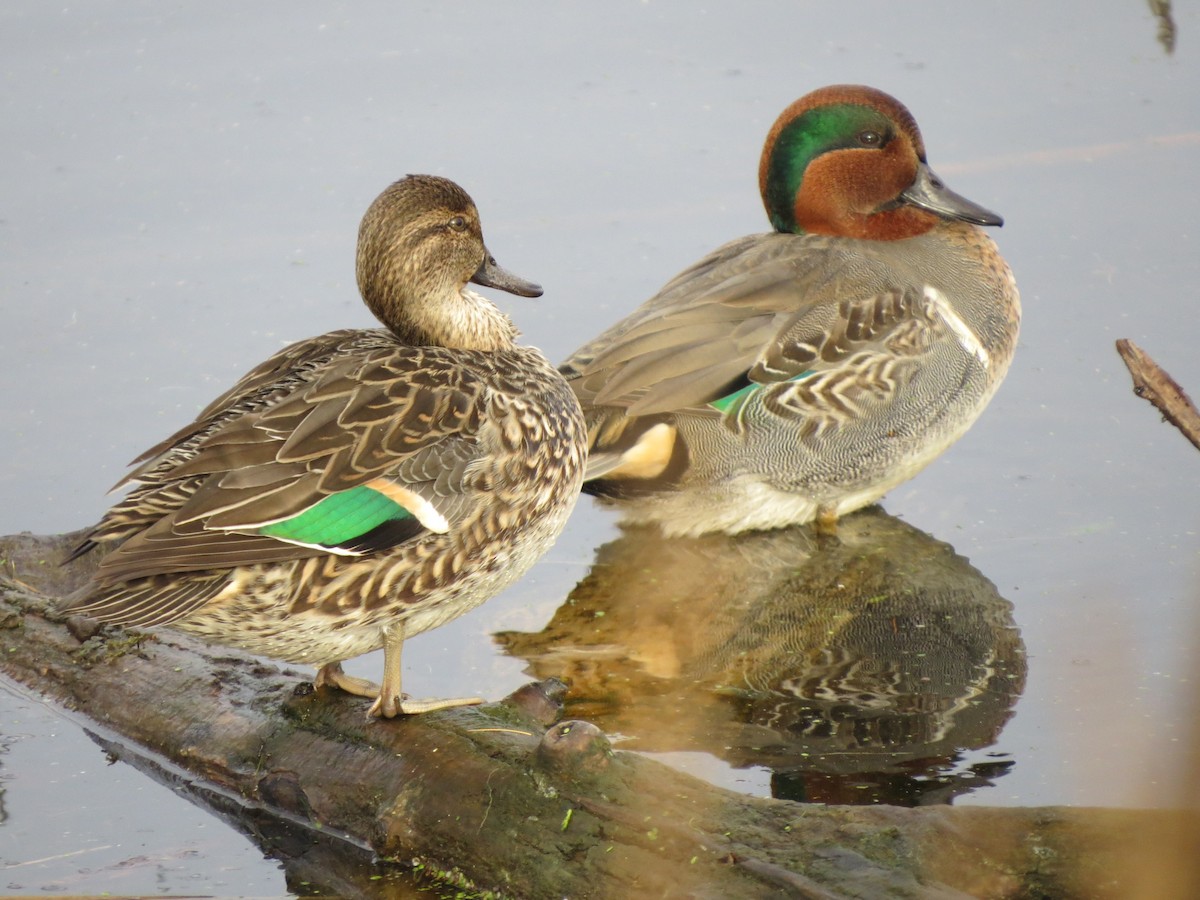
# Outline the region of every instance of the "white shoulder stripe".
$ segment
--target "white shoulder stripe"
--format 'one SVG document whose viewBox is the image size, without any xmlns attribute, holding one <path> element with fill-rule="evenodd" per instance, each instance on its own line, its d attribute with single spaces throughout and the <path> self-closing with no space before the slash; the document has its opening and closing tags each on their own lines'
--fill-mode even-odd
<svg viewBox="0 0 1200 900">
<path fill-rule="evenodd" d="M 990 356 L 977 336 L 962 318 L 955 312 L 946 296 L 934 287 L 925 285 L 923 294 L 927 304 L 935 310 L 937 315 L 955 335 L 963 348 L 976 357 L 984 368 L 990 368 Z"/>
</svg>

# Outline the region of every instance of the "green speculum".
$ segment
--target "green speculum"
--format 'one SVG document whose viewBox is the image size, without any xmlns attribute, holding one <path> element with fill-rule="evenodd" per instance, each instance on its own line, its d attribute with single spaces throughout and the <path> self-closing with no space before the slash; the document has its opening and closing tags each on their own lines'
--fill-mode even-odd
<svg viewBox="0 0 1200 900">
<path fill-rule="evenodd" d="M 364 535 L 388 521 L 412 516 L 406 509 L 386 496 L 366 486 L 358 486 L 329 496 L 303 512 L 291 518 L 259 528 L 261 534 L 306 544 L 332 547 L 349 542 Z"/>
<path fill-rule="evenodd" d="M 763 388 L 763 384 L 752 382 L 724 396 L 709 402 L 708 406 L 727 416 L 739 416 L 742 409 L 754 393 Z M 810 369 L 786 379 L 790 382 L 799 381 L 814 374 L 816 370 Z"/>
<path fill-rule="evenodd" d="M 752 383 L 732 393 L 718 399 L 711 401 L 708 405 L 712 408 L 724 414 L 731 415 L 736 415 L 752 393 L 759 389 L 762 385 Z"/>
<path fill-rule="evenodd" d="M 803 233 L 795 219 L 795 199 L 801 187 L 808 165 L 821 154 L 840 149 L 861 148 L 857 136 L 865 130 L 874 130 L 884 138 L 880 146 L 886 144 L 891 131 L 889 120 L 873 108 L 851 104 L 840 104 L 809 109 L 795 118 L 781 130 L 772 148 L 768 161 L 764 201 L 771 224 L 777 232 Z"/>
</svg>

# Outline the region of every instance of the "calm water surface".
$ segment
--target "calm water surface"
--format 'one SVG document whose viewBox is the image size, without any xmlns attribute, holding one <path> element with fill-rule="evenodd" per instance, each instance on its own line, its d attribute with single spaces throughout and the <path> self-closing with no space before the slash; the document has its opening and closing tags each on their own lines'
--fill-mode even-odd
<svg viewBox="0 0 1200 900">
<path fill-rule="evenodd" d="M 384 185 L 409 171 L 445 174 L 464 184 L 480 205 L 490 248 L 505 266 L 546 286 L 541 301 L 496 296 L 532 342 L 558 360 L 716 244 L 766 227 L 755 187 L 760 141 L 782 107 L 815 86 L 846 80 L 873 84 L 902 98 L 920 121 L 933 167 L 958 191 L 1006 216 L 997 238 L 1021 285 L 1026 317 L 1012 373 L 980 423 L 939 462 L 887 497 L 873 527 L 892 536 L 877 570 L 814 549 L 792 533 L 713 548 L 662 547 L 662 570 L 683 572 L 660 591 L 637 581 L 647 543 L 622 536 L 611 513 L 584 500 L 561 541 L 524 582 L 472 614 L 410 643 L 405 681 L 421 694 L 502 696 L 537 672 L 571 671 L 577 708 L 647 753 L 741 791 L 818 799 L 1003 804 L 1167 805 L 1178 801 L 1174 772 L 1195 723 L 1200 457 L 1131 391 L 1112 341 L 1129 336 L 1200 395 L 1194 287 L 1200 280 L 1200 64 L 1200 18 L 1192 4 L 1177 9 L 1178 49 L 1166 55 L 1143 2 L 759 4 L 705 10 L 685 2 L 532 5 L 257 4 L 93 3 L 75 8 L 13 0 L 0 7 L 0 349 L 1 531 L 65 532 L 96 520 L 127 460 L 184 422 L 242 372 L 286 342 L 340 327 L 373 325 L 353 286 L 353 247 L 359 216 Z M 0 892 L 288 893 L 303 890 L 229 827 L 123 764 L 112 765 L 78 726 L 24 693 L 0 690 Z M 881 607 L 808 589 L 828 575 L 862 587 L 905 584 L 926 603 Z M 737 681 L 714 647 L 723 641 L 754 657 L 753 679 Z M 680 593 L 696 551 L 709 567 L 705 592 Z M 347 668 L 374 676 L 382 662 L 370 656 Z M 821 678 L 796 668 L 798 658 L 822 660 Z"/>
</svg>

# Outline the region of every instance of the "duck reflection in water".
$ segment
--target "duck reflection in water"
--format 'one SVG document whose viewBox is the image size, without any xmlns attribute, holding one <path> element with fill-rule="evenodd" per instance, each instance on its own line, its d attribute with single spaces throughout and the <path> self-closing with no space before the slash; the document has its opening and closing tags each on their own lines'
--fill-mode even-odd
<svg viewBox="0 0 1200 900">
<path fill-rule="evenodd" d="M 527 659 L 536 678 L 561 677 L 571 684 L 567 711 L 625 739 L 622 747 L 644 751 L 705 751 L 738 768 L 760 766 L 771 770 L 773 795 L 801 801 L 911 805 L 945 802 L 1003 774 L 1013 763 L 1007 758 L 964 766 L 963 754 L 993 745 L 1025 684 L 1025 652 L 1007 599 L 955 549 L 874 508 L 843 520 L 835 536 L 820 534 L 809 526 L 741 535 L 667 539 L 654 526 L 633 526 L 599 550 L 591 571 L 540 633 L 505 632 L 496 637 L 510 655 Z"/>
</svg>

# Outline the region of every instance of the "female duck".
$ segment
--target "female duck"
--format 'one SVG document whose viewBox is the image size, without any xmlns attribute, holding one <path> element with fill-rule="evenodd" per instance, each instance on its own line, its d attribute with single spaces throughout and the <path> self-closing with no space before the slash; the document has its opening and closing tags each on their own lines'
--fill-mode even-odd
<svg viewBox="0 0 1200 900">
<path fill-rule="evenodd" d="M 669 535 L 768 529 L 817 519 L 826 524 L 873 501 L 918 472 L 965 432 L 986 406 L 1008 369 L 1017 339 L 1020 310 L 1015 281 L 993 243 L 977 225 L 1002 225 L 1001 218 L 947 189 L 928 167 L 921 135 L 909 111 L 894 98 L 867 86 L 825 86 L 784 110 L 767 137 L 759 168 L 759 190 L 775 233 L 748 236 L 725 245 L 679 275 L 632 314 L 580 349 L 561 368 L 583 404 L 589 427 L 590 455 L 584 491 L 624 502 L 628 519 L 659 522 Z"/>
<path fill-rule="evenodd" d="M 534 297 L 542 290 L 501 269 L 485 248 L 476 206 L 459 186 L 442 178 L 412 175 L 388 187 L 369 208 L 360 227 L 356 274 L 363 299 L 386 329 L 338 331 L 292 344 L 251 371 L 188 425 L 147 452 L 123 482 L 137 485 L 91 532 L 76 557 L 103 543 L 117 543 L 86 587 L 70 600 L 68 612 L 134 626 L 171 625 L 212 640 L 287 661 L 319 666 L 318 682 L 376 699 L 369 713 L 385 717 L 480 702 L 477 698 L 413 701 L 401 694 L 401 650 L 404 639 L 464 614 L 521 576 L 557 537 L 576 501 L 586 453 L 584 425 L 578 403 L 566 383 L 537 350 L 517 345 L 513 323 L 489 301 L 466 288 L 468 281 Z M 340 661 L 384 647 L 383 687 L 343 674 Z"/>
</svg>

